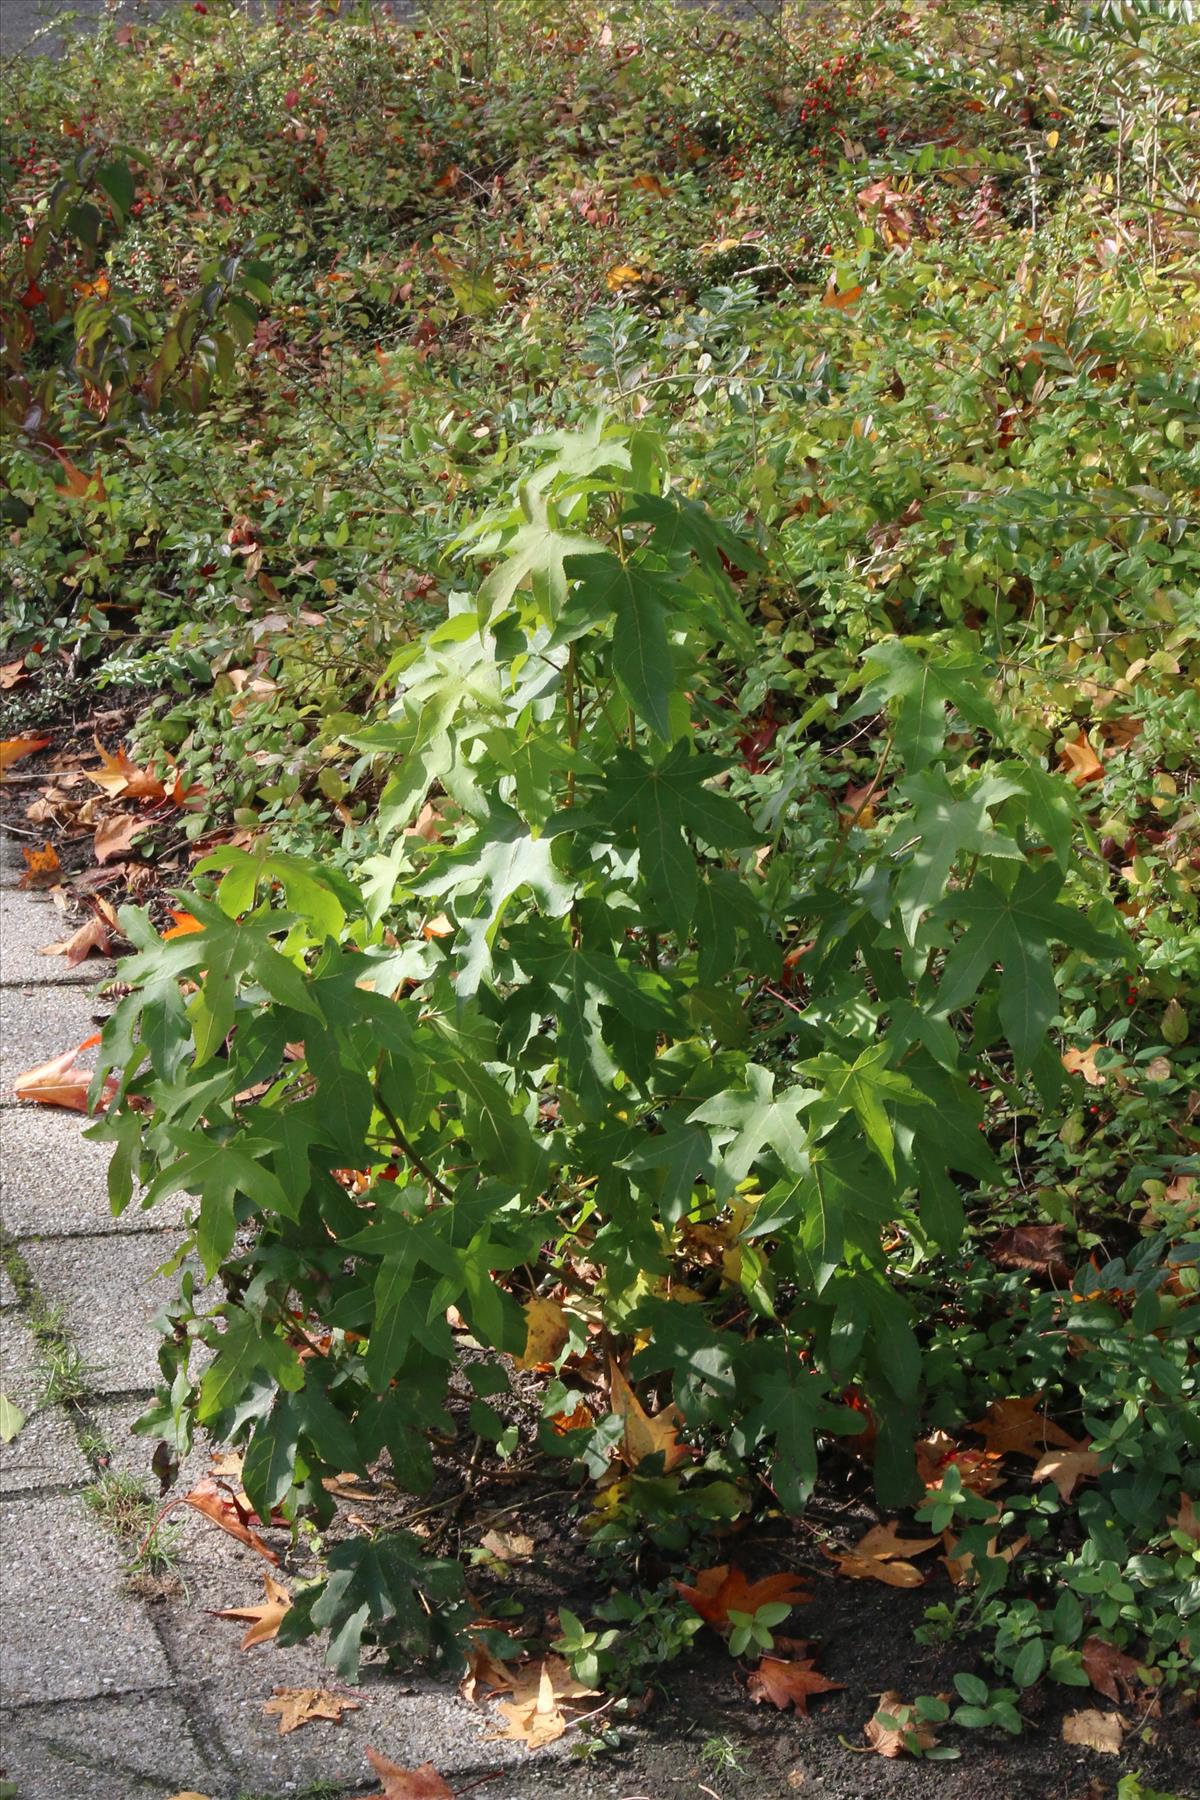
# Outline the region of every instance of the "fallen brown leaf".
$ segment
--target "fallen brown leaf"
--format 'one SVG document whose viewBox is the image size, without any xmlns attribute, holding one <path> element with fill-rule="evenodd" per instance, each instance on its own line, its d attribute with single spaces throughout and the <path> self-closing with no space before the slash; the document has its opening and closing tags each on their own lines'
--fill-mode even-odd
<svg viewBox="0 0 1200 1800">
<path fill-rule="evenodd" d="M 366 1758 L 383 1784 L 384 1800 L 453 1800 L 452 1791 L 429 1761 L 416 1768 L 406 1769 L 393 1763 L 368 1746 L 365 1751 Z"/>
<path fill-rule="evenodd" d="M 558 1702 L 550 1675 L 543 1664 L 535 1695 L 527 1696 L 524 1692 L 514 1693 L 512 1700 L 497 1700 L 496 1709 L 505 1723 L 504 1729 L 492 1735 L 492 1741 L 523 1741 L 528 1750 L 539 1749 L 559 1738 L 566 1732 L 568 1721 Z"/>
<path fill-rule="evenodd" d="M 166 798 L 167 790 L 163 782 L 150 770 L 139 769 L 129 758 L 122 745 L 115 756 L 105 750 L 98 737 L 94 737 L 95 748 L 101 760 L 101 770 L 83 770 L 87 779 L 113 797 L 121 796 L 128 799 L 146 799 L 160 801 Z"/>
<path fill-rule="evenodd" d="M 1079 1073 L 1087 1084 L 1095 1086 L 1102 1086 L 1107 1078 L 1107 1071 L 1101 1072 L 1096 1061 L 1096 1053 L 1107 1047 L 1099 1042 L 1094 1042 L 1085 1049 L 1081 1050 L 1072 1048 L 1063 1053 L 1060 1060 L 1067 1073 Z"/>
<path fill-rule="evenodd" d="M 29 673 L 25 666 L 24 657 L 20 657 L 0 665 L 0 691 L 8 691 L 29 681 Z"/>
<path fill-rule="evenodd" d="M 814 1660 L 808 1658 L 790 1661 L 764 1655 L 756 1669 L 751 1672 L 747 1681 L 747 1690 L 756 1703 L 768 1701 L 781 1710 L 793 1705 L 798 1713 L 808 1717 L 808 1701 L 811 1696 L 843 1688 L 845 1684 L 831 1681 L 816 1671 Z"/>
<path fill-rule="evenodd" d="M 1069 1450 L 1051 1450 L 1041 1457 L 1032 1472 L 1031 1479 L 1034 1483 L 1052 1480 L 1063 1501 L 1070 1501 L 1080 1480 L 1093 1479 L 1109 1466 L 1096 1452 L 1084 1448 Z"/>
<path fill-rule="evenodd" d="M 672 1403 L 653 1416 L 648 1415 L 616 1363 L 610 1362 L 610 1395 L 613 1412 L 623 1420 L 624 1434 L 618 1453 L 629 1468 L 635 1469 L 650 1456 L 661 1453 L 663 1472 L 668 1473 L 690 1458 L 692 1452 L 677 1440 L 682 1418 L 677 1407 Z"/>
<path fill-rule="evenodd" d="M 890 1690 L 881 1694 L 878 1709 L 864 1727 L 864 1734 L 871 1749 L 885 1758 L 894 1759 L 913 1752 L 905 1740 L 909 1739 L 921 1750 L 928 1750 L 936 1747 L 938 1741 L 930 1723 L 917 1717 L 911 1706 L 903 1702 L 898 1692 Z"/>
<path fill-rule="evenodd" d="M 989 1451 L 960 1447 L 945 1431 L 935 1430 L 927 1438 L 917 1441 L 915 1448 L 918 1473 L 928 1492 L 939 1490 L 951 1469 L 956 1471 L 963 1487 L 982 1496 L 991 1491 L 1001 1478 L 1000 1465 L 1003 1459 Z"/>
<path fill-rule="evenodd" d="M 1066 1716 L 1063 1721 L 1061 1736 L 1064 1743 L 1092 1749 L 1100 1753 L 1116 1755 L 1120 1753 L 1125 1727 L 1120 1715 L 1087 1709 Z"/>
<path fill-rule="evenodd" d="M 214 1616 L 247 1622 L 249 1627 L 239 1647 L 244 1650 L 275 1638 L 284 1617 L 292 1605 L 290 1593 L 268 1572 L 264 1571 L 263 1576 L 266 1598 L 265 1604 L 253 1607 L 221 1609 L 214 1612 Z M 281 1725 L 281 1731 L 295 1728 Z M 300 1692 L 303 1690 L 286 1690 L 290 1692 Z"/>
<path fill-rule="evenodd" d="M 481 1538 L 481 1546 L 497 1559 L 506 1563 L 520 1562 L 528 1559 L 533 1553 L 535 1547 L 533 1538 L 524 1533 L 490 1530 Z"/>
<path fill-rule="evenodd" d="M 1075 738 L 1064 743 L 1059 764 L 1060 770 L 1068 776 L 1074 786 L 1079 787 L 1104 777 L 1104 765 L 1091 745 L 1086 731 L 1081 730 Z"/>
<path fill-rule="evenodd" d="M 896 1536 L 896 1521 L 891 1521 L 872 1528 L 850 1551 L 824 1549 L 824 1553 L 835 1562 L 839 1573 L 855 1579 L 873 1579 L 890 1586 L 910 1588 L 922 1585 L 925 1578 L 921 1571 L 905 1558 L 932 1550 L 938 1542 L 936 1538 L 902 1539 Z"/>
<path fill-rule="evenodd" d="M 1039 1409 L 1037 1397 L 1001 1399 L 991 1403 L 982 1417 L 970 1423 L 969 1428 L 983 1437 L 989 1450 L 1001 1455 L 1012 1454 L 1025 1455 L 1036 1461 L 1052 1446 L 1068 1449 L 1081 1449 L 1086 1447 L 1048 1419 Z"/>
<path fill-rule="evenodd" d="M 50 956 L 64 956 L 68 967 L 77 967 L 93 951 L 102 956 L 111 956 L 111 942 L 105 920 L 96 913 L 82 924 L 68 939 L 42 947 L 40 954 Z"/>
<path fill-rule="evenodd" d="M 279 1735 L 285 1735 L 314 1720 L 324 1720 L 339 1724 L 347 1711 L 361 1710 L 361 1702 L 338 1695 L 329 1690 L 286 1687 L 274 1687 L 273 1698 L 263 1705 L 264 1715 L 279 1715 Z"/>
<path fill-rule="evenodd" d="M 793 1606 L 808 1602 L 810 1598 L 796 1575 L 784 1572 L 751 1583 L 740 1569 L 726 1564 L 699 1571 L 694 1587 L 676 1581 L 677 1591 L 707 1623 L 719 1629 L 728 1624 L 730 1610 L 752 1614 L 764 1605 L 783 1602 Z"/>
<path fill-rule="evenodd" d="M 1174 1530 L 1180 1531 L 1195 1542 L 1200 1543 L 1200 1520 L 1197 1516 L 1193 1500 L 1185 1493 L 1181 1493 L 1179 1511 L 1168 1518 L 1168 1525 Z"/>
<path fill-rule="evenodd" d="M 1143 1685 L 1138 1676 L 1139 1665 L 1136 1660 L 1113 1645 L 1095 1637 L 1089 1637 L 1081 1648 L 1082 1667 L 1094 1689 L 1117 1704 L 1131 1703 L 1139 1698 Z"/>
<path fill-rule="evenodd" d="M 103 864 L 118 855 L 122 854 L 130 848 L 135 838 L 149 827 L 150 821 L 128 813 L 118 813 L 102 822 L 94 834 L 93 851 L 98 864 Z"/>
</svg>

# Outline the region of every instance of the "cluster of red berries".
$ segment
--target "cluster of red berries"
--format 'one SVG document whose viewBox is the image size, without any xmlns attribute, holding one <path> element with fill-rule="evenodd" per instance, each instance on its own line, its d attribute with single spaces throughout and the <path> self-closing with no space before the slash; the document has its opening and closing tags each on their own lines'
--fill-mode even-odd
<svg viewBox="0 0 1200 1800">
<path fill-rule="evenodd" d="M 805 87 L 799 114 L 800 123 L 814 123 L 820 114 L 831 115 L 834 111 L 835 100 L 841 92 L 846 97 L 852 97 L 854 90 L 854 80 L 859 72 L 862 60 L 861 53 L 856 51 L 822 62 L 820 70 L 811 77 Z"/>
</svg>

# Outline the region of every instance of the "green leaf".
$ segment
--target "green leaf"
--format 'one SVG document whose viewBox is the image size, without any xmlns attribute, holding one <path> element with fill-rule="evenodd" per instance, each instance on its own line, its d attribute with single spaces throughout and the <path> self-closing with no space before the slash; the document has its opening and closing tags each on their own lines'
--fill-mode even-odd
<svg viewBox="0 0 1200 1800">
<path fill-rule="evenodd" d="M 26 1422 L 27 1414 L 0 1389 L 0 1443 L 7 1444 L 13 1441 Z"/>
<path fill-rule="evenodd" d="M 795 1086 L 776 1097 L 774 1072 L 751 1062 L 745 1069 L 745 1088 L 741 1091 L 727 1091 L 695 1108 L 688 1116 L 688 1123 L 704 1123 L 718 1128 L 712 1136 L 720 1146 L 723 1171 L 729 1190 L 746 1178 L 769 1146 L 786 1169 L 797 1171 L 807 1168 L 806 1135 L 798 1123 L 799 1115 L 818 1098 L 818 1089 Z"/>
<path fill-rule="evenodd" d="M 150 1184 L 142 1202 L 144 1207 L 181 1190 L 201 1197 L 197 1242 L 208 1278 L 212 1277 L 232 1245 L 236 1226 L 235 1201 L 241 1193 L 264 1210 L 296 1217 L 294 1205 L 262 1160 L 274 1147 L 269 1141 L 244 1137 L 226 1143 L 194 1131 L 168 1130 L 170 1144 L 183 1154 L 159 1173 Z"/>
</svg>

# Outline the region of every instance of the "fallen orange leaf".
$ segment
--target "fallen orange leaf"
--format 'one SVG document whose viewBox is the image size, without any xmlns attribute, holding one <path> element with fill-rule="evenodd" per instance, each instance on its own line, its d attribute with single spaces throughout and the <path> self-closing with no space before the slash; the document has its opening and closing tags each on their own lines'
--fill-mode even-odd
<svg viewBox="0 0 1200 1800">
<path fill-rule="evenodd" d="M 250 1506 L 212 1478 L 204 1477 L 190 1492 L 170 1504 L 185 1504 L 198 1511 L 276 1566 L 280 1559 L 252 1527 L 260 1522 Z"/>
<path fill-rule="evenodd" d="M 23 736 L 0 741 L 0 773 L 6 770 L 14 763 L 45 748 L 51 741 L 50 736 Z"/>
<path fill-rule="evenodd" d="M 1101 1639 L 1090 1636 L 1081 1647 L 1081 1665 L 1093 1688 L 1117 1704 L 1133 1703 L 1139 1699 L 1142 1688 L 1137 1660 Z"/>
<path fill-rule="evenodd" d="M 843 310 L 850 308 L 859 300 L 863 292 L 863 286 L 859 284 L 839 292 L 832 282 L 823 294 L 822 306 Z"/>
<path fill-rule="evenodd" d="M 729 1565 L 721 1565 L 697 1572 L 695 1587 L 676 1582 L 677 1591 L 707 1623 L 719 1629 L 729 1622 L 729 1612 L 735 1611 L 752 1615 L 765 1605 L 785 1602 L 791 1605 L 806 1603 L 810 1598 L 796 1575 L 784 1572 L 750 1583 L 742 1570 Z"/>
<path fill-rule="evenodd" d="M 1079 787 L 1104 777 L 1104 766 L 1091 744 L 1086 731 L 1081 730 L 1076 738 L 1064 743 L 1059 765 L 1061 771 L 1068 775 L 1073 785 Z"/>
<path fill-rule="evenodd" d="M 103 957 L 111 955 L 111 944 L 105 919 L 96 914 L 82 924 L 68 939 L 42 947 L 40 955 L 63 955 L 69 967 L 75 967 L 82 963 L 93 950 Z"/>
<path fill-rule="evenodd" d="M 61 864 L 55 848 L 47 843 L 37 849 L 22 848 L 22 853 L 27 867 L 21 878 L 21 885 L 28 887 L 51 885 L 56 881 L 61 871 Z"/>
<path fill-rule="evenodd" d="M 936 1747 L 938 1741 L 929 1722 L 918 1717 L 914 1708 L 903 1702 L 898 1692 L 891 1690 L 881 1693 L 879 1708 L 863 1729 L 870 1749 L 890 1760 L 908 1754 L 913 1754 L 913 1750 L 926 1751 Z"/>
<path fill-rule="evenodd" d="M 1041 1457 L 1032 1472 L 1031 1481 L 1037 1483 L 1052 1480 L 1063 1501 L 1070 1501 L 1080 1480 L 1094 1479 L 1108 1466 L 1097 1453 L 1087 1448 L 1076 1449 L 1056 1449 L 1049 1451 Z"/>
<path fill-rule="evenodd" d="M 816 1671 L 814 1660 L 808 1659 L 790 1661 L 764 1655 L 757 1668 L 748 1676 L 747 1690 L 756 1703 L 768 1701 L 781 1711 L 793 1705 L 797 1713 L 808 1717 L 808 1699 L 813 1695 L 841 1689 L 845 1684 L 831 1681 Z"/>
<path fill-rule="evenodd" d="M 983 1437 L 988 1449 L 999 1454 L 1021 1454 L 1037 1462 L 1048 1448 L 1085 1449 L 1081 1441 L 1072 1438 L 1040 1411 L 1038 1398 L 1008 1398 L 992 1402 L 980 1419 L 970 1423 L 969 1428 Z"/>
<path fill-rule="evenodd" d="M 157 801 L 166 798 L 166 789 L 163 782 L 149 770 L 139 769 L 129 758 L 122 745 L 115 756 L 105 750 L 98 737 L 94 735 L 94 745 L 103 765 L 99 771 L 83 770 L 84 774 L 89 781 L 114 797 L 121 796 L 131 799 L 149 799 Z"/>
<path fill-rule="evenodd" d="M 174 921 L 173 926 L 162 932 L 161 937 L 166 941 L 195 933 L 202 932 L 205 928 L 201 922 L 188 912 L 171 909 L 171 916 Z"/>
</svg>

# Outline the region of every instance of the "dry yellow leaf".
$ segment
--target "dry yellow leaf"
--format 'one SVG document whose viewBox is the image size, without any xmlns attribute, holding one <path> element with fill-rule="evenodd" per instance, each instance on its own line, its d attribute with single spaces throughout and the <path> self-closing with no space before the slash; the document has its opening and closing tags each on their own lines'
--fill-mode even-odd
<svg viewBox="0 0 1200 1800">
<path fill-rule="evenodd" d="M 1066 1716 L 1063 1721 L 1061 1735 L 1064 1743 L 1088 1748 L 1104 1754 L 1119 1754 L 1125 1729 L 1124 1722 L 1118 1714 L 1103 1712 L 1097 1709 L 1086 1709 Z"/>
<path fill-rule="evenodd" d="M 552 1363 L 567 1341 L 569 1334 L 569 1321 L 562 1307 L 555 1301 L 535 1295 L 525 1305 L 527 1336 L 525 1348 L 520 1358 L 514 1359 L 517 1367 L 530 1370 Z"/>
</svg>

